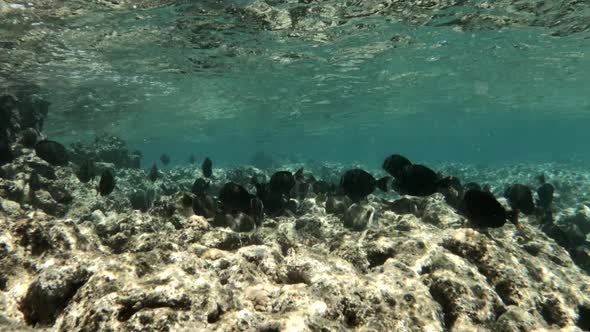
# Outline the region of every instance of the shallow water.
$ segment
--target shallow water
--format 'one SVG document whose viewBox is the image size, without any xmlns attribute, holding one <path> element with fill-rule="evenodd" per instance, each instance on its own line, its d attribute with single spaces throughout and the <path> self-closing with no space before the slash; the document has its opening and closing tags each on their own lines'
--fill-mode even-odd
<svg viewBox="0 0 590 332">
<path fill-rule="evenodd" d="M 1 84 L 12 90 L 27 87 L 52 103 L 45 131 L 51 137 L 66 142 L 90 138 L 99 131 L 117 134 L 144 153 L 144 164 L 149 164 L 167 150 L 175 163 L 184 163 L 190 153 L 212 156 L 218 163 L 238 164 L 248 161 L 257 149 L 280 154 L 296 161 L 315 160 L 354 161 L 378 165 L 386 154 L 400 152 L 422 161 L 460 161 L 486 163 L 558 161 L 587 158 L 590 83 L 590 43 L 587 23 L 588 4 L 562 1 L 545 4 L 519 1 L 483 2 L 409 2 L 402 4 L 385 1 L 200 1 L 193 4 L 181 1 L 153 1 L 102 3 L 82 6 L 74 2 L 41 1 L 19 7 L 11 0 L 2 5 L 4 18 L 0 30 L 0 41 L 17 43 L 0 49 L 0 55 L 8 61 L 0 67 Z"/>
<path fill-rule="evenodd" d="M 465 0 L 93 0 L 0 0 L 0 331 L 171 331 L 589 331 L 590 327 L 590 164 L 588 145 L 590 138 L 590 5 L 589 1 Z M 417 165 L 382 167 L 385 157 L 395 153 L 406 156 Z M 212 159 L 212 168 L 200 166 L 205 156 Z M 43 100 L 51 103 L 46 118 Z"/>
</svg>

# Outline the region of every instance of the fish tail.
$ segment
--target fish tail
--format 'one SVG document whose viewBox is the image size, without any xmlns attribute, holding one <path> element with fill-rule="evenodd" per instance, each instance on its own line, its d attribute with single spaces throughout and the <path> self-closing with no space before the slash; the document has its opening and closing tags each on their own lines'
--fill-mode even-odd
<svg viewBox="0 0 590 332">
<path fill-rule="evenodd" d="M 294 176 L 297 181 L 303 181 L 304 179 L 304 174 L 303 176 L 304 168 L 302 167 L 295 172 Z"/>
<path fill-rule="evenodd" d="M 508 213 L 508 215 L 510 222 L 514 223 L 513 224 L 518 226 L 519 224 L 519 209 L 514 209 Z"/>
<path fill-rule="evenodd" d="M 377 180 L 376 185 L 379 189 L 385 192 L 389 191 L 388 190 L 388 184 L 390 179 L 391 178 L 387 176 Z"/>
</svg>

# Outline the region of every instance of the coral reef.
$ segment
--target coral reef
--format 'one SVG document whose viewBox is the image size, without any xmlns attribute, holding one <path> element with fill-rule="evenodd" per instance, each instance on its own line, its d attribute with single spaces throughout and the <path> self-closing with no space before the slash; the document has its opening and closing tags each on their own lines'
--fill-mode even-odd
<svg viewBox="0 0 590 332">
<path fill-rule="evenodd" d="M 312 194 L 298 202 L 297 213 L 265 218 L 259 227 L 240 229 L 214 226 L 214 220 L 195 215 L 183 199 L 201 170 L 195 167 L 177 167 L 164 171 L 154 184 L 142 169 L 116 169 L 118 187 L 111 196 L 97 197 L 94 183 L 79 183 L 71 166 L 51 166 L 26 149 L 15 161 L 2 167 L 5 175 L 0 181 L 0 312 L 0 328 L 13 329 L 44 328 L 57 331 L 82 330 L 214 330 L 305 331 L 351 329 L 385 331 L 474 331 L 587 330 L 590 301 L 590 278 L 572 260 L 571 254 L 541 230 L 534 216 L 521 218 L 522 228 L 508 224 L 502 228 L 485 231 L 468 228 L 465 220 L 438 194 L 423 198 L 387 194 L 371 195 L 368 201 L 351 205 L 346 199 L 326 200 Z M 217 167 L 209 190 L 212 195 L 228 180 L 248 184 L 251 176 L 269 175 L 252 167 L 228 171 Z M 582 203 L 579 208 L 558 209 L 555 223 L 574 225 L 583 233 L 589 229 L 588 207 Z M 494 178 L 483 173 L 461 174 L 466 178 L 489 179 L 490 184 L 516 180 L 517 171 Z M 306 171 L 334 177 L 346 165 L 325 165 Z M 33 170 L 40 174 L 41 188 L 31 195 L 27 180 Z M 574 203 L 563 191 L 554 204 L 559 207 Z M 115 165 L 99 163 L 98 168 Z"/>
</svg>

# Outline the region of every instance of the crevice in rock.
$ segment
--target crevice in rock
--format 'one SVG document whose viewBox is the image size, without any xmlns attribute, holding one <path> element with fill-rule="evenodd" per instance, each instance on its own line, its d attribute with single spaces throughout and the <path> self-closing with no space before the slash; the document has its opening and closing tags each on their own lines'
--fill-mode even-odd
<svg viewBox="0 0 590 332">
<path fill-rule="evenodd" d="M 565 327 L 568 323 L 568 319 L 567 315 L 564 311 L 559 300 L 554 298 L 550 298 L 543 302 L 540 306 L 540 312 L 544 320 L 550 325 L 556 325 L 560 327 Z"/>
<path fill-rule="evenodd" d="M 210 325 L 211 324 L 218 322 L 220 318 L 223 313 L 223 310 L 219 304 L 220 303 L 217 303 L 214 309 L 210 311 L 207 315 L 207 321 Z"/>
<path fill-rule="evenodd" d="M 306 276 L 305 272 L 297 270 L 291 270 L 287 272 L 286 276 L 287 278 L 286 283 L 289 284 L 299 284 L 301 283 L 306 284 L 310 284 L 309 278 Z"/>
<path fill-rule="evenodd" d="M 0 291 L 7 291 L 8 289 L 8 280 L 0 271 Z"/>
<path fill-rule="evenodd" d="M 518 287 L 514 284 L 512 280 L 502 280 L 495 285 L 495 290 L 505 305 L 517 305 L 518 301 L 514 297 L 518 297 Z"/>
<path fill-rule="evenodd" d="M 441 306 L 443 313 L 443 321 L 445 330 L 450 330 L 453 326 L 458 317 L 458 315 L 454 307 L 454 299 L 457 295 L 453 287 L 449 281 L 442 281 L 438 282 L 434 282 L 429 289 L 431 295 L 436 302 Z"/>
<path fill-rule="evenodd" d="M 389 252 L 379 252 L 373 251 L 367 253 L 367 259 L 369 263 L 369 268 L 373 268 L 374 267 L 383 265 L 389 258 L 393 257 L 393 254 Z"/>
<path fill-rule="evenodd" d="M 184 296 L 179 299 L 162 299 L 155 296 L 148 296 L 143 299 L 132 298 L 126 299 L 121 301 L 122 307 L 119 311 L 117 318 L 118 320 L 123 322 L 128 320 L 136 313 L 143 309 L 147 308 L 151 309 L 168 307 L 168 308 L 176 310 L 183 310 L 185 311 L 190 309 L 192 302 L 188 296 Z"/>
<path fill-rule="evenodd" d="M 42 325 L 52 325 L 61 311 L 65 308 L 78 291 L 90 278 L 90 274 L 84 270 L 75 272 L 71 275 L 56 279 L 52 276 L 47 277 L 43 282 L 37 280 L 30 285 L 27 292 L 20 305 L 20 309 L 23 313 L 26 323 L 33 326 Z"/>
</svg>

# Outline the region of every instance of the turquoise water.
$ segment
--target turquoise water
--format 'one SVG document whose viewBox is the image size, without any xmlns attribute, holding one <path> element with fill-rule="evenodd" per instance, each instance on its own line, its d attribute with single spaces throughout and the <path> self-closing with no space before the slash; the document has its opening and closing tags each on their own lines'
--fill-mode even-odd
<svg viewBox="0 0 590 332">
<path fill-rule="evenodd" d="M 478 1 L 446 6 L 426 3 L 401 10 L 378 2 L 294 1 L 230 1 L 168 2 L 144 1 L 134 7 L 124 2 L 113 8 L 68 6 L 75 14 L 36 22 L 34 17 L 26 23 L 26 30 L 16 32 L 17 26 L 6 24 L 7 32 L 38 36 L 40 42 L 32 52 L 21 51 L 22 58 L 33 57 L 36 61 L 12 68 L 4 83 L 25 82 L 36 85 L 38 93 L 52 103 L 45 133 L 64 142 L 89 139 L 102 130 L 119 136 L 144 153 L 144 164 L 149 164 L 165 151 L 171 155 L 173 163 L 184 163 L 192 152 L 198 159 L 208 155 L 219 164 L 248 162 L 256 151 L 263 150 L 300 161 L 313 160 L 359 161 L 378 165 L 389 153 L 400 152 L 413 160 L 491 163 L 587 159 L 590 136 L 590 36 L 585 25 L 588 5 L 572 3 L 498 3 L 494 6 Z M 8 56 L 17 56 L 17 49 L 7 51 Z M 471 21 L 460 18 L 475 15 Z"/>
</svg>

